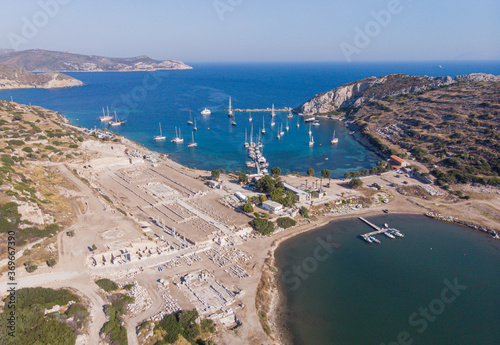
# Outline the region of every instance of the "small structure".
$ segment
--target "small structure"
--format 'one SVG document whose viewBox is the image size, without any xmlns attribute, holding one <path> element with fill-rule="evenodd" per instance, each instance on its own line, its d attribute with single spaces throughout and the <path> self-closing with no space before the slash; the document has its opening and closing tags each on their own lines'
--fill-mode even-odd
<svg viewBox="0 0 500 345">
<path fill-rule="evenodd" d="M 248 198 L 240 192 L 236 192 L 235 195 L 240 201 L 245 202 L 246 202 Z"/>
<path fill-rule="evenodd" d="M 300 202 L 304 202 L 310 199 L 310 194 L 289 184 L 285 182 L 283 183 L 285 190 L 286 190 L 290 191 L 295 194 L 298 198 L 299 203 Z"/>
<path fill-rule="evenodd" d="M 207 182 L 207 185 L 212 188 L 220 188 L 220 183 L 214 180 L 211 180 Z"/>
<path fill-rule="evenodd" d="M 261 204 L 261 206 L 262 208 L 271 212 L 271 213 L 275 213 L 279 212 L 283 210 L 283 205 L 279 203 L 269 200 L 266 201 Z"/>
<path fill-rule="evenodd" d="M 388 164 L 394 167 L 395 169 L 399 169 L 405 167 L 409 165 L 408 162 L 401 158 L 395 155 L 391 155 L 388 161 Z"/>
</svg>

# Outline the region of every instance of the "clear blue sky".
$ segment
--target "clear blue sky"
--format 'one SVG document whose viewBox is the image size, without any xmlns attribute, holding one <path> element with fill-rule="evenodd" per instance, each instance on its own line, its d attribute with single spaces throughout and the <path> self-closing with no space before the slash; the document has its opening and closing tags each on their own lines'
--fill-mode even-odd
<svg viewBox="0 0 500 345">
<path fill-rule="evenodd" d="M 454 60 L 500 60 L 500 0 L 386 0 L 382 1 L 364 0 L 267 0 L 83 0 L 2 0 L 0 15 L 0 48 L 13 48 L 13 39 L 18 50 L 37 48 L 88 54 L 121 57 L 148 55 L 157 59 L 175 59 L 188 62 L 217 61 L 344 61 L 348 58 L 353 61 Z M 44 13 L 39 3 L 59 1 L 65 3 L 51 16 Z M 392 6 L 394 14 L 381 25 L 376 22 L 372 13 L 388 10 Z M 27 21 L 36 25 L 36 33 L 22 34 Z M 356 29 L 364 35 L 371 33 L 367 40 L 356 40 Z"/>
</svg>

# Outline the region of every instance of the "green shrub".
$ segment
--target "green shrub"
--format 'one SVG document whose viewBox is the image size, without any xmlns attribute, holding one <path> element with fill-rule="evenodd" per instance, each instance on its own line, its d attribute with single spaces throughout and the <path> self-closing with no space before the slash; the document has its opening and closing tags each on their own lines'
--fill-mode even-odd
<svg viewBox="0 0 500 345">
<path fill-rule="evenodd" d="M 95 282 L 99 287 L 107 292 L 113 291 L 118 289 L 118 285 L 114 282 L 112 280 L 105 278 L 101 278 L 103 279 L 100 279 Z"/>
<path fill-rule="evenodd" d="M 289 217 L 282 217 L 277 219 L 277 225 L 280 227 L 285 229 L 296 225 L 296 221 L 293 219 Z"/>
<path fill-rule="evenodd" d="M 300 214 L 305 218 L 309 218 L 309 210 L 304 206 L 302 206 L 299 211 Z"/>
<path fill-rule="evenodd" d="M 265 219 L 255 219 L 250 222 L 250 224 L 254 229 L 262 234 L 267 236 L 273 233 L 275 229 L 274 228 L 274 224 L 271 222 Z"/>
<path fill-rule="evenodd" d="M 245 203 L 243 206 L 243 210 L 247 213 L 252 213 L 254 210 L 253 206 L 249 203 Z"/>
</svg>

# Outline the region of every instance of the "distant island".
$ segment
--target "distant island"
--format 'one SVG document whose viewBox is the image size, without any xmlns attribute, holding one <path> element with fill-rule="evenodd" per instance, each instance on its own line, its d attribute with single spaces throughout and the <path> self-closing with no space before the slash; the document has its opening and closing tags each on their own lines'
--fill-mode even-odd
<svg viewBox="0 0 500 345">
<path fill-rule="evenodd" d="M 105 72 L 128 71 L 140 71 L 173 70 L 192 69 L 192 67 L 187 65 L 180 61 L 172 60 L 161 61 L 153 59 L 147 56 L 143 56 L 128 58 L 114 58 L 90 55 L 75 54 L 67 52 L 58 52 L 38 49 L 19 51 L 4 49 L 0 49 L 0 64 L 4 64 L 24 69 L 31 72 Z"/>
<path fill-rule="evenodd" d="M 46 89 L 82 86 L 83 82 L 67 75 L 61 73 L 53 72 L 38 74 L 32 73 L 20 68 L 7 65 L 0 63 L 0 90 L 28 88 L 42 88 Z"/>
</svg>

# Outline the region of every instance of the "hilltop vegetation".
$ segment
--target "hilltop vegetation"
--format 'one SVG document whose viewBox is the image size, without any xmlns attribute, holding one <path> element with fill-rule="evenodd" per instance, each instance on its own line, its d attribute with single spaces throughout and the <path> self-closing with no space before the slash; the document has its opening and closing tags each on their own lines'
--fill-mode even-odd
<svg viewBox="0 0 500 345">
<path fill-rule="evenodd" d="M 0 240 L 5 240 L 8 230 L 16 231 L 17 246 L 21 246 L 39 239 L 52 237 L 63 227 L 70 224 L 74 218 L 74 210 L 68 198 L 61 194 L 61 188 L 74 188 L 73 184 L 47 163 L 63 163 L 78 158 L 86 156 L 80 148 L 81 143 L 90 137 L 71 127 L 62 126 L 64 119 L 56 113 L 39 107 L 30 107 L 7 101 L 0 101 Z M 50 259 L 50 253 L 35 248 L 30 254 L 19 258 L 18 265 L 22 267 L 24 260 L 35 260 L 34 265 Z M 1 247 L 0 256 L 5 255 L 6 247 Z"/>
<path fill-rule="evenodd" d="M 500 83 L 488 81 L 478 82 L 463 81 L 439 88 L 412 94 L 402 95 L 396 98 L 387 97 L 382 100 L 368 102 L 359 107 L 350 109 L 346 114 L 347 118 L 353 122 L 375 148 L 387 155 L 397 153 L 404 157 L 408 151 L 417 161 L 424 163 L 436 178 L 439 185 L 445 185 L 449 183 L 465 183 L 474 182 L 484 184 L 500 184 L 500 146 L 498 128 L 500 120 Z"/>
<path fill-rule="evenodd" d="M 63 289 L 58 290 L 36 287 L 38 288 L 25 288 L 17 291 L 17 297 L 15 329 L 14 336 L 9 335 L 8 320 L 11 309 L 5 308 L 0 315 L 0 343 L 6 345 L 31 344 L 50 344 L 71 345 L 75 344 L 77 334 L 81 332 L 86 325 L 89 314 L 85 306 L 79 303 L 80 298 L 68 290 Z M 61 307 L 56 311 L 52 312 L 45 315 L 44 311 L 52 309 L 56 305 Z"/>
</svg>

